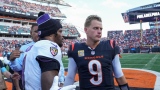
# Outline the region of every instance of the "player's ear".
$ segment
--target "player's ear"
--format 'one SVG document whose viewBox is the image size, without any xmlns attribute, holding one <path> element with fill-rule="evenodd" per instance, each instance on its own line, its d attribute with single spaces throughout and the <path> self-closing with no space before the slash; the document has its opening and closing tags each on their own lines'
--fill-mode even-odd
<svg viewBox="0 0 160 90">
<path fill-rule="evenodd" d="M 87 33 L 87 27 L 84 28 L 85 33 Z"/>
</svg>

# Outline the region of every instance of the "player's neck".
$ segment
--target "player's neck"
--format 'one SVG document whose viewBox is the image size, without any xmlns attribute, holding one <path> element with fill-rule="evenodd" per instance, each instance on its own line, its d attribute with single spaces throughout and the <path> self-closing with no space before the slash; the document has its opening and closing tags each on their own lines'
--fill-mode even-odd
<svg viewBox="0 0 160 90">
<path fill-rule="evenodd" d="M 100 42 L 101 41 L 95 42 L 87 40 L 86 43 L 86 45 L 93 49 L 95 49 Z"/>
<path fill-rule="evenodd" d="M 55 42 L 54 38 L 50 37 L 51 36 L 47 36 L 43 39 L 48 40 L 54 42 Z"/>
</svg>

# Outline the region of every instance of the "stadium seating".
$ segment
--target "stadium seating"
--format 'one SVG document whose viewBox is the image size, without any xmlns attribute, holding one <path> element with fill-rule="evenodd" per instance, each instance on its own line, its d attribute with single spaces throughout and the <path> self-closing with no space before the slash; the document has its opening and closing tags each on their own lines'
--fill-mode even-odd
<svg viewBox="0 0 160 90">
<path fill-rule="evenodd" d="M 8 26 L 0 25 L 0 30 L 1 32 L 0 33 L 4 33 L 15 34 L 30 34 L 30 29 L 25 27 L 15 26 Z"/>
<path fill-rule="evenodd" d="M 116 41 L 117 41 L 117 43 L 121 48 L 125 49 L 134 48 L 132 47 L 137 48 L 141 47 L 141 30 L 126 30 L 125 29 L 124 34 L 123 34 L 122 30 L 116 30 L 118 31 L 111 30 L 113 31 L 108 31 L 108 35 L 107 37 L 108 39 L 112 39 Z M 158 42 L 157 37 L 157 30 L 155 29 L 145 29 L 147 30 L 143 30 L 142 33 L 143 34 L 142 37 L 142 45 L 147 46 L 159 46 L 157 40 Z M 160 40 L 160 30 L 158 30 L 158 33 L 159 37 L 158 37 Z"/>
<path fill-rule="evenodd" d="M 124 52 L 128 53 L 128 50 L 134 48 L 138 49 L 136 51 L 136 52 L 140 52 L 138 48 L 140 48 L 141 31 L 139 30 L 125 30 L 124 35 L 122 30 L 118 31 L 108 31 L 108 37 L 105 37 L 101 39 L 102 41 L 110 39 L 116 40 L 118 45 L 124 50 Z M 10 39 L 6 37 L 2 39 L 1 37 L 0 42 L 0 55 L 2 55 L 2 53 L 6 50 L 10 51 L 14 50 L 15 43 L 16 44 L 22 44 L 22 45 L 30 42 L 31 40 L 27 41 L 29 40 L 19 40 L 15 39 L 17 40 Z M 151 45 L 155 46 L 157 45 L 156 30 L 154 29 L 146 29 L 148 30 L 143 30 L 143 35 L 142 42 L 143 40 L 143 45 Z M 71 25 L 63 24 L 64 25 L 63 32 L 62 32 L 64 36 L 67 36 L 72 34 L 74 35 L 78 35 L 77 31 L 76 31 L 77 29 Z M 66 39 L 64 43 L 64 45 L 61 50 L 67 52 L 65 51 L 69 49 L 67 49 L 69 44 L 72 42 L 74 43 L 77 42 L 84 42 L 86 41 L 85 37 L 84 39 Z M 10 28 L 12 27 L 8 26 L 0 25 L 0 29 L 1 33 L 3 31 L 7 32 L 9 27 Z M 19 27 L 18 32 L 20 33 L 24 32 L 29 31 L 29 29 L 20 27 L 18 26 Z M 156 52 L 159 52 L 159 49 L 155 49 L 159 47 L 154 48 L 153 46 L 152 50 Z M 73 33 L 73 30 L 75 30 L 75 33 Z M 149 48 L 148 46 L 147 48 Z M 13 43 L 10 43 L 11 42 Z"/>
<path fill-rule="evenodd" d="M 15 44 L 18 44 L 23 45 L 28 43 L 32 41 L 30 40 L 31 41 L 25 40 L 12 40 L 14 39 L 10 40 L 6 40 L 6 37 L 5 39 L 1 39 L 0 42 L 0 55 L 2 55 L 3 55 L 5 51 L 9 52 L 13 52 L 11 51 L 15 49 Z M 0 56 L 1 57 L 3 56 Z"/>
<path fill-rule="evenodd" d="M 158 46 L 158 42 L 157 42 L 160 37 L 160 29 L 158 30 L 158 40 L 157 38 L 157 30 L 155 29 L 146 29 L 148 30 L 143 30 L 142 43 L 141 40 L 141 30 L 125 30 L 123 34 L 123 30 L 114 30 L 108 31 L 107 37 L 102 38 L 101 41 L 111 39 L 115 40 L 117 45 L 119 45 L 122 49 L 126 50 L 130 48 L 136 48 L 141 46 L 141 42 L 143 45 L 147 45 Z M 51 16 L 56 17 L 65 17 L 65 15 L 61 13 L 61 11 L 56 7 L 46 6 L 39 4 L 31 3 L 26 1 L 16 0 L 0 0 L 0 10 L 3 11 L 11 12 L 15 13 L 19 12 L 21 13 L 37 15 L 38 12 L 43 10 L 44 11 L 48 12 Z M 5 33 L 12 34 L 25 35 L 30 33 L 30 26 L 22 26 L 21 24 L 5 23 L 0 22 L 0 32 L 1 34 Z M 75 26 L 66 23 L 62 23 L 63 29 L 63 33 L 62 31 L 63 36 L 68 37 L 79 37 L 80 35 L 80 34 Z M 7 47 L 7 50 L 11 51 L 14 49 L 13 47 L 15 43 L 9 43 L 9 40 L 0 39 L 1 52 L 4 52 L 6 49 Z M 84 42 L 87 40 L 85 39 L 71 39 L 73 40 L 66 39 L 64 45 L 64 47 L 68 47 L 68 45 L 72 42 Z M 29 20 L 20 18 L 16 18 L 5 16 L 0 16 L 0 18 L 2 18 L 23 21 L 36 22 L 33 20 Z M 21 44 L 23 43 L 24 45 L 25 41 L 19 40 L 18 41 L 13 39 L 14 40 L 10 40 L 13 42 L 13 41 Z"/>
<path fill-rule="evenodd" d="M 9 26 L 3 25 L 0 24 L 0 33 L 4 33 L 15 34 L 21 34 L 25 35 L 28 34 L 29 36 L 30 32 L 30 28 L 27 28 L 27 26 L 22 26 L 21 24 L 21 26 L 17 24 L 18 25 L 13 25 Z M 79 33 L 77 29 L 75 29 L 77 28 L 72 25 L 66 25 L 64 26 L 63 27 L 63 36 L 69 37 L 67 36 L 72 37 L 78 37 L 79 35 Z M 9 25 L 8 23 L 7 25 Z M 28 27 L 30 27 L 29 25 Z"/>
<path fill-rule="evenodd" d="M 1 10 L 6 10 L 7 12 L 20 13 L 31 14 L 29 15 L 33 14 L 31 15 L 38 15 L 36 14 L 40 11 L 44 11 L 48 13 L 53 17 L 60 17 L 65 18 L 67 17 L 63 14 L 61 12 L 59 9 L 60 8 L 55 7 L 38 4 L 25 1 L 15 0 L 1 0 L 0 9 Z"/>
<path fill-rule="evenodd" d="M 77 28 L 71 25 L 69 25 L 65 26 L 67 25 L 63 26 L 63 36 L 69 37 L 67 36 L 72 37 L 76 37 L 74 36 L 78 37 L 79 35 L 79 33 L 77 29 L 75 29 Z"/>
<path fill-rule="evenodd" d="M 144 43 L 142 44 L 147 45 L 153 45 L 157 44 L 157 38 L 156 31 L 157 33 L 156 29 L 148 29 L 143 32 L 145 32 L 143 36 L 143 41 Z"/>
</svg>

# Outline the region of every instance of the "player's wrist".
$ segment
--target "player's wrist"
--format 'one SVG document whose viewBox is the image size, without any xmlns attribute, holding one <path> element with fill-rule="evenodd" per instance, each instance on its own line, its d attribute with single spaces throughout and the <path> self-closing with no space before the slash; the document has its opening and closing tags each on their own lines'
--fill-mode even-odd
<svg viewBox="0 0 160 90">
<path fill-rule="evenodd" d="M 129 83 L 125 83 L 127 84 L 119 85 L 120 90 L 130 90 L 128 84 Z"/>
<path fill-rule="evenodd" d="M 12 73 L 10 76 L 10 79 L 14 78 L 13 77 Z"/>
</svg>

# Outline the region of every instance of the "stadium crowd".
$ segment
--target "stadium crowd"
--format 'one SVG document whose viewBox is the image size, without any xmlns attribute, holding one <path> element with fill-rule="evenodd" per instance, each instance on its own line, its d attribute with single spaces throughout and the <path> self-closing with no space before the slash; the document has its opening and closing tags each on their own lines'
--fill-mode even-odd
<svg viewBox="0 0 160 90">
<path fill-rule="evenodd" d="M 2 39 L 1 41 L 0 39 L 0 57 L 5 56 L 8 52 L 12 52 L 12 50 L 15 50 L 15 46 L 16 44 L 23 45 L 30 43 L 32 41 L 22 40 L 6 40 Z"/>
<path fill-rule="evenodd" d="M 121 47 L 119 48 L 126 49 L 130 48 L 135 47 L 135 48 L 140 47 L 141 43 L 141 30 L 126 30 L 123 35 L 123 31 L 122 30 L 119 30 L 115 31 L 108 31 L 108 37 L 104 37 L 100 40 L 104 41 L 102 40 L 112 39 L 116 41 L 116 43 Z M 23 40 L 6 40 L 2 39 L 4 40 L 0 40 L 0 52 L 2 56 L 6 51 L 12 52 L 11 51 L 15 49 L 15 44 L 19 44 L 21 45 L 29 43 L 31 41 Z M 156 30 L 154 29 L 148 29 L 143 31 L 143 36 L 142 41 L 143 45 L 154 45 L 154 46 L 158 45 L 157 40 L 156 34 Z M 62 48 L 63 55 L 64 53 L 65 55 L 68 50 L 68 48 L 69 44 L 73 42 L 73 43 L 78 42 L 84 42 L 87 40 L 84 38 L 82 39 L 66 39 L 64 40 L 64 44 Z M 64 29 L 64 34 L 66 31 L 67 35 L 68 36 L 76 33 L 77 35 L 78 31 L 73 29 L 75 27 L 70 27 L 66 26 L 63 28 L 67 30 L 65 31 Z M 71 33 L 68 33 L 69 32 Z M 65 37 L 65 34 L 64 35 Z"/>
<path fill-rule="evenodd" d="M 11 34 L 15 34 L 28 33 L 30 32 L 30 28 L 23 27 L 17 26 L 12 26 L 8 28 L 8 32 Z"/>
<path fill-rule="evenodd" d="M 148 30 L 143 30 L 142 43 L 141 40 L 141 30 L 126 30 L 125 29 L 124 34 L 122 30 L 110 31 L 108 31 L 108 36 L 101 39 L 102 41 L 104 40 L 111 39 L 115 40 L 118 45 L 123 49 L 127 49 L 133 47 L 138 47 L 142 44 L 141 43 L 144 45 L 158 45 L 157 40 L 157 31 L 156 29 L 146 29 Z M 49 12 L 51 16 L 56 17 L 56 16 L 61 17 L 65 17 L 57 7 L 46 6 L 39 4 L 29 2 L 18 0 L 0 0 L 0 10 L 3 11 L 9 10 L 13 12 L 13 13 L 18 12 L 24 13 L 27 14 L 32 14 L 34 15 L 43 10 L 44 11 Z M 3 53 L 7 51 L 10 52 L 13 50 L 14 50 L 15 44 L 20 44 L 20 45 L 28 43 L 29 41 L 14 40 L 8 41 L 10 40 L 0 40 L 0 52 L 2 57 L 3 55 Z M 5 31 L 10 34 L 29 34 L 30 30 L 28 27 L 22 26 L 8 26 L 0 25 L 0 31 Z M 80 37 L 80 35 L 78 31 L 75 26 L 64 23 L 63 24 L 63 35 L 66 37 L 72 37 L 72 36 L 76 37 Z M 66 39 L 62 48 L 62 52 L 66 53 L 68 49 L 68 45 L 72 42 L 84 42 L 87 40 L 85 39 Z M 159 36 L 158 38 L 160 38 L 160 34 L 159 32 L 158 34 Z M 160 29 L 159 31 L 160 33 Z"/>
<path fill-rule="evenodd" d="M 68 36 L 66 37 L 73 36 L 77 36 L 78 35 L 79 36 L 80 35 L 78 31 L 75 26 L 67 24 L 68 23 L 64 23 L 62 24 L 63 28 L 63 32 L 64 36 Z"/>
<path fill-rule="evenodd" d="M 20 26 L 16 25 L 8 26 L 0 25 L 0 31 L 5 31 L 6 33 L 13 34 L 29 34 L 30 32 L 30 28 L 27 28 L 31 26 Z M 67 37 L 70 36 L 79 36 L 80 35 L 75 26 L 64 23 L 62 24 L 63 26 L 63 35 Z"/>
<path fill-rule="evenodd" d="M 40 11 L 45 11 L 51 15 L 53 17 L 61 17 L 65 18 L 66 16 L 60 12 L 62 11 L 58 10 L 60 9 L 56 7 L 47 6 L 39 4 L 28 2 L 20 0 L 0 0 L 0 10 L 2 11 L 7 10 L 9 11 L 10 9 L 10 12 L 15 12 L 13 13 L 17 12 L 24 13 L 30 15 L 38 15 L 36 14 Z"/>
<path fill-rule="evenodd" d="M 155 29 L 148 29 L 144 32 L 143 37 L 143 44 L 148 45 L 150 44 L 153 45 L 157 44 L 157 34 L 156 36 L 157 30 Z"/>
<path fill-rule="evenodd" d="M 141 31 L 139 30 L 126 30 L 123 35 L 123 31 L 121 30 L 117 31 L 108 31 L 108 37 L 105 37 L 100 40 L 104 41 L 103 40 L 111 39 L 115 40 L 120 47 L 120 48 L 125 49 L 126 49 L 130 48 L 135 47 L 135 48 L 140 46 L 141 40 Z M 18 44 L 23 45 L 28 43 L 31 41 L 23 40 L 6 40 L 2 39 L 4 40 L 0 40 L 0 50 L 1 56 L 7 51 L 11 52 L 15 48 L 15 44 Z M 148 29 L 143 31 L 143 36 L 142 41 L 143 45 L 157 45 L 157 43 L 156 30 L 154 29 L 150 30 L 152 29 Z M 63 55 L 64 53 L 65 55 L 68 50 L 68 45 L 73 42 L 73 43 L 78 42 L 84 42 L 86 41 L 85 37 L 84 39 L 65 39 L 64 44 L 62 48 Z M 68 31 L 68 29 L 64 32 L 71 32 L 66 36 L 69 36 L 71 34 L 75 34 L 75 32 L 77 33 L 78 31 L 74 31 L 73 27 L 71 27 Z M 64 27 L 64 29 L 68 28 L 66 27 L 68 26 Z"/>
<path fill-rule="evenodd" d="M 119 31 L 108 31 L 108 39 L 113 39 L 117 41 L 117 43 L 121 48 L 126 49 L 133 47 L 140 47 L 141 43 L 141 30 L 125 30 L 123 35 L 123 31 L 121 30 L 117 30 Z M 143 33 L 142 40 L 142 44 L 145 45 L 150 45 L 154 46 L 158 45 L 157 41 L 157 37 L 156 33 L 157 35 L 157 30 L 155 29 L 146 29 L 148 30 L 143 30 L 142 33 Z M 159 36 L 158 38 L 160 39 Z"/>
</svg>

